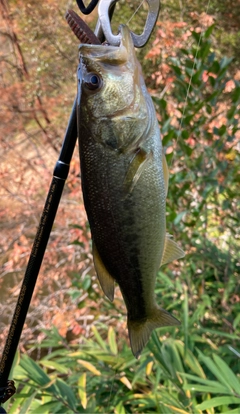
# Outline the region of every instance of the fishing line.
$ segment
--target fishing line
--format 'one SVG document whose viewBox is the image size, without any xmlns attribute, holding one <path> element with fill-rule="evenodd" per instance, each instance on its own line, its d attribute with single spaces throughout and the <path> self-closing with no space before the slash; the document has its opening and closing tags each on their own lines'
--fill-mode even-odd
<svg viewBox="0 0 240 414">
<path fill-rule="evenodd" d="M 192 71 L 189 82 L 186 97 L 184 103 L 182 116 L 181 119 L 179 128 L 177 134 L 177 139 L 175 145 L 173 145 L 173 156 L 170 163 L 170 167 L 171 167 L 173 162 L 174 156 L 174 149 L 176 150 L 178 142 L 178 140 L 182 130 L 182 126 L 185 113 L 187 104 L 187 102 L 190 91 L 193 75 L 194 70 L 197 62 L 197 58 L 201 41 L 203 36 L 203 23 L 202 26 L 201 31 L 197 47 L 196 53 L 195 55 L 193 64 L 192 69 Z M 208 12 L 208 8 L 209 10 L 211 0 L 208 0 L 208 3 L 206 9 L 206 15 Z"/>
<path fill-rule="evenodd" d="M 127 26 L 130 22 L 138 12 L 142 5 L 143 5 L 144 1 L 145 0 L 142 0 L 140 4 L 135 11 L 128 21 L 127 20 L 126 24 Z"/>
</svg>

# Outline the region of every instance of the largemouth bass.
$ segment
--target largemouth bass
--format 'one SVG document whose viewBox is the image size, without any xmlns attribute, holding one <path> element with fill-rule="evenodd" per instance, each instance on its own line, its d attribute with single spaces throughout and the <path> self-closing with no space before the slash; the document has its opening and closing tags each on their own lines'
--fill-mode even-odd
<svg viewBox="0 0 240 414">
<path fill-rule="evenodd" d="M 166 221 L 165 216 L 168 181 L 168 170 L 162 147 L 158 123 L 154 107 L 145 85 L 140 65 L 137 60 L 130 32 L 127 26 L 121 26 L 122 41 L 119 47 L 103 45 L 80 45 L 80 62 L 78 70 L 78 129 L 83 197 L 92 235 L 94 264 L 101 287 L 108 298 L 112 301 L 114 297 L 114 288 L 115 280 L 119 285 L 127 308 L 129 337 L 133 354 L 138 357 L 148 340 L 153 329 L 161 326 L 178 325 L 179 321 L 157 305 L 154 293 L 156 275 L 160 265 L 184 256 L 184 253 L 166 232 Z"/>
</svg>

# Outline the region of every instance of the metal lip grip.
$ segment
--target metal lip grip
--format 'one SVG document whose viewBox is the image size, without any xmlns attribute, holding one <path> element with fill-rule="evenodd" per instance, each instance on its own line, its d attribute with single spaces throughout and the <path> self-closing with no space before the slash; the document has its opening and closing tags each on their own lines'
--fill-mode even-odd
<svg viewBox="0 0 240 414">
<path fill-rule="evenodd" d="M 132 39 L 135 47 L 140 48 L 144 46 L 148 41 L 154 28 L 159 14 L 160 8 L 160 0 L 146 0 L 149 8 L 148 14 L 145 26 L 143 31 L 141 35 L 136 35 L 135 33 L 131 32 Z M 121 39 L 121 34 L 114 35 L 112 32 L 111 25 L 109 17 L 109 10 L 114 3 L 116 3 L 116 0 L 102 0 L 99 4 L 98 10 L 99 20 L 104 34 L 106 39 L 109 44 L 115 46 L 119 46 Z"/>
</svg>

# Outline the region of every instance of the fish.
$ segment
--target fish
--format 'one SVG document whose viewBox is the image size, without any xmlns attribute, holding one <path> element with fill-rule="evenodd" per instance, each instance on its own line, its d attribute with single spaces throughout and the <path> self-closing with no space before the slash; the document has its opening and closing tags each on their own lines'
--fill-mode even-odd
<svg viewBox="0 0 240 414">
<path fill-rule="evenodd" d="M 161 265 L 184 256 L 184 252 L 166 231 L 166 197 L 168 189 L 169 173 L 161 142 L 160 131 L 155 109 L 145 84 L 140 64 L 137 59 L 130 31 L 126 25 L 121 25 L 121 42 L 119 46 L 81 44 L 79 48 L 77 115 L 82 189 L 84 203 L 91 231 L 94 266 L 101 288 L 110 301 L 113 301 L 115 284 L 119 285 L 127 310 L 127 324 L 131 348 L 134 356 L 138 358 L 149 339 L 152 331 L 157 327 L 177 325 L 180 323 L 175 317 L 157 305 L 154 291 L 157 273 Z"/>
</svg>

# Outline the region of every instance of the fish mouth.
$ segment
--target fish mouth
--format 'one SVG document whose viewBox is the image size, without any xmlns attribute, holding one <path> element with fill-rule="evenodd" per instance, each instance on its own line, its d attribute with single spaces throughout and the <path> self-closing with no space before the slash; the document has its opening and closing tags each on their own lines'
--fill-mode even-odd
<svg viewBox="0 0 240 414">
<path fill-rule="evenodd" d="M 130 113 L 129 118 L 138 118 L 138 107 L 144 106 L 144 97 L 141 96 L 141 81 L 140 83 L 141 68 L 137 60 L 131 34 L 127 26 L 121 26 L 121 34 L 122 38 L 120 46 L 98 45 L 93 45 L 85 44 L 79 46 L 80 56 L 80 62 L 79 69 L 82 74 L 83 86 L 84 87 L 85 76 L 91 72 L 96 74 L 103 80 L 102 87 L 97 90 L 88 92 L 88 87 L 84 90 L 89 97 L 89 101 L 94 100 L 97 95 L 99 96 L 98 101 L 99 109 L 92 105 L 94 115 L 97 119 L 102 116 L 104 111 L 106 111 L 105 115 L 111 118 L 122 115 L 126 118 L 126 114 L 121 111 L 125 110 Z"/>
<path fill-rule="evenodd" d="M 132 60 L 136 61 L 134 50 L 134 46 L 131 35 L 130 31 L 126 25 L 121 25 L 120 30 L 121 38 L 121 42 L 119 46 L 113 46 L 106 43 L 101 45 L 87 44 L 79 44 L 79 51 L 80 55 L 84 56 L 84 58 L 90 59 L 94 59 L 96 62 L 99 61 L 113 65 L 120 65 Z"/>
<path fill-rule="evenodd" d="M 113 114 L 109 115 L 106 115 L 106 119 L 112 120 L 118 122 L 122 121 L 131 122 L 137 122 L 141 121 L 143 122 L 147 120 L 147 113 L 143 114 L 141 111 L 141 113 L 137 112 L 138 111 L 129 114 L 128 108 L 125 109 L 117 111 Z"/>
<path fill-rule="evenodd" d="M 103 135 L 107 135 L 105 131 L 111 131 L 110 147 L 124 152 L 126 148 L 132 148 L 141 143 L 151 127 L 151 115 L 148 102 L 145 91 L 145 85 L 142 75 L 141 67 L 137 59 L 130 31 L 127 26 L 121 26 L 121 41 L 120 46 L 102 45 L 80 45 L 79 49 L 80 55 L 80 69 L 83 81 L 82 88 L 84 88 L 84 80 L 88 73 L 96 73 L 103 79 L 102 86 L 99 90 L 92 92 L 84 89 L 86 100 L 85 112 L 88 112 L 88 119 L 92 118 L 93 124 L 96 122 L 99 134 L 100 128 Z"/>
</svg>

